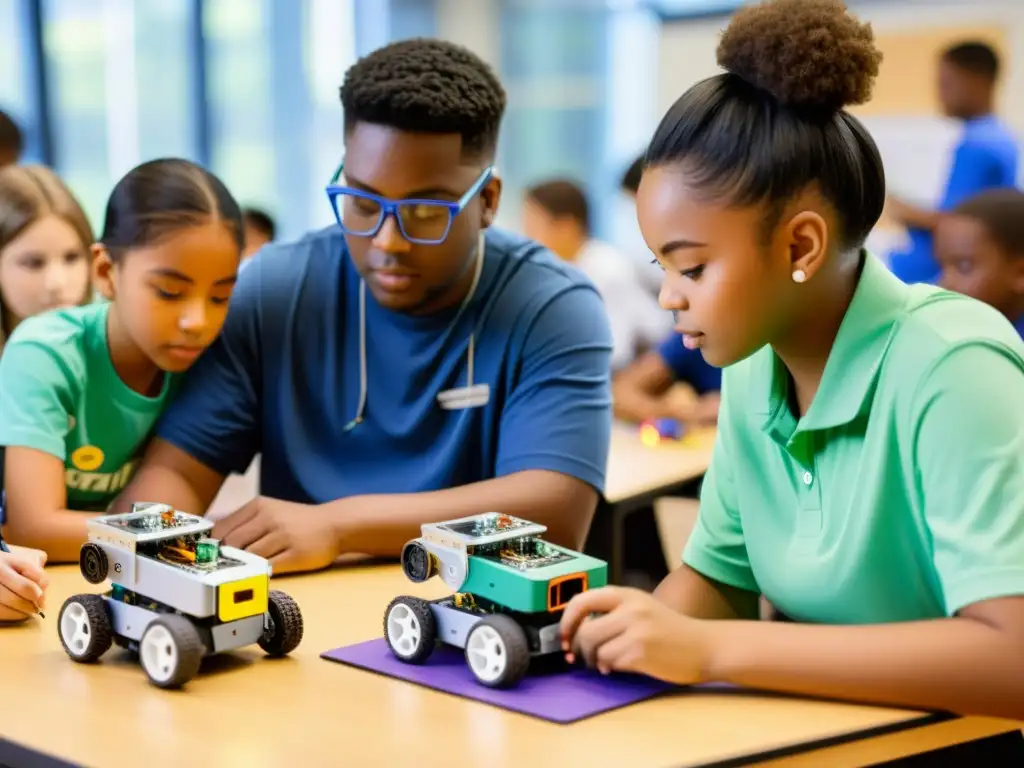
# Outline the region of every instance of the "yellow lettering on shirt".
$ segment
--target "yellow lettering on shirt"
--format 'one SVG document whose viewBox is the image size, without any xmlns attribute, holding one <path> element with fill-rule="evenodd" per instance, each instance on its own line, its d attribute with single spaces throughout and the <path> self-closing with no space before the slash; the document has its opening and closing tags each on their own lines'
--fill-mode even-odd
<svg viewBox="0 0 1024 768">
<path fill-rule="evenodd" d="M 65 483 L 68 490 L 96 493 L 116 493 L 123 489 L 131 479 L 137 466 L 137 462 L 131 460 L 115 472 L 107 473 L 88 472 L 69 468 L 65 470 Z"/>
</svg>

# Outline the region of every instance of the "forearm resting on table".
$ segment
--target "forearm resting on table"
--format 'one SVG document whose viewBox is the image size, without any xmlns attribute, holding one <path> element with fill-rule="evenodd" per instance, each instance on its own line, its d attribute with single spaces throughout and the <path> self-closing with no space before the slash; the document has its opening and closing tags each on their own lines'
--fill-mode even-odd
<svg viewBox="0 0 1024 768">
<path fill-rule="evenodd" d="M 100 514 L 63 509 L 43 512 L 36 510 L 8 510 L 8 519 L 4 529 L 3 537 L 25 547 L 46 551 L 49 564 L 78 562 L 81 545 L 87 540 L 87 522 Z"/>
<path fill-rule="evenodd" d="M 357 496 L 358 502 L 352 505 L 353 499 L 344 499 L 324 505 L 337 511 L 342 553 L 358 553 L 378 557 L 394 557 L 399 555 L 405 543 L 421 534 L 421 524 L 457 518 L 492 511 L 518 516 L 547 526 L 546 540 L 575 549 L 582 548 L 597 502 L 597 492 L 580 480 L 553 472 L 538 470 L 530 470 L 450 489 L 419 493 Z"/>
<path fill-rule="evenodd" d="M 759 596 L 753 593 L 713 581 L 685 564 L 681 564 L 660 583 L 653 593 L 657 599 L 681 613 L 695 618 L 720 620 L 733 619 L 753 619 L 757 617 Z"/>
<path fill-rule="evenodd" d="M 1010 628 L 967 617 L 905 623 L 855 626 L 821 625 L 774 622 L 715 622 L 709 629 L 715 650 L 707 675 L 708 679 L 755 689 L 908 708 L 1024 720 L 1024 634 L 1020 625 Z"/>
</svg>

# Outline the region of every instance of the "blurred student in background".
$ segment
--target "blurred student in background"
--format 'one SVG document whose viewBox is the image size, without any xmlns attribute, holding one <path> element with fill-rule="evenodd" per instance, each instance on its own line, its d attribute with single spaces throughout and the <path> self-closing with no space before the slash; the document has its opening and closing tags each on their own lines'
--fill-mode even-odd
<svg viewBox="0 0 1024 768">
<path fill-rule="evenodd" d="M 670 418 L 691 426 L 711 425 L 717 420 L 721 383 L 721 370 L 707 363 L 699 350 L 691 350 L 684 346 L 682 336 L 674 331 L 654 349 L 645 353 L 613 377 L 614 414 L 620 419 L 637 422 L 653 419 Z"/>
<path fill-rule="evenodd" d="M 1024 192 L 1017 189 L 1007 188 L 986 191 L 964 201 L 940 221 L 936 230 L 935 251 L 941 270 L 940 282 L 943 287 L 967 295 L 991 305 L 1007 317 L 1024 337 Z"/>
<path fill-rule="evenodd" d="M 602 296 L 611 326 L 613 339 L 612 369 L 617 370 L 632 362 L 640 351 L 649 348 L 660 341 L 671 327 L 671 315 L 659 307 L 653 298 L 638 282 L 635 270 L 628 257 L 613 246 L 593 237 L 589 202 L 583 190 L 574 182 L 564 179 L 555 179 L 532 186 L 527 190 L 524 211 L 524 228 L 526 236 L 542 244 L 562 259 L 574 265 L 590 279 Z"/>
<path fill-rule="evenodd" d="M 276 223 L 270 213 L 258 208 L 248 207 L 243 209 L 244 237 L 245 246 L 242 259 L 248 259 L 264 246 L 274 241 L 276 236 Z"/>
<path fill-rule="evenodd" d="M 51 309 L 86 304 L 91 300 L 89 248 L 92 242 L 92 231 L 84 211 L 72 193 L 52 171 L 44 167 L 10 165 L 0 169 L 0 350 L 8 337 L 24 319 Z"/>
<path fill-rule="evenodd" d="M 10 164 L 0 169 L 0 350 L 11 332 L 28 317 L 53 308 L 88 303 L 90 296 L 88 249 L 93 239 L 87 218 L 74 196 L 53 172 L 45 168 Z M 48 579 L 43 570 L 47 557 L 44 551 L 19 547 L 11 544 L 8 551 L 0 551 L 0 625 L 24 621 L 44 608 Z M 7 162 L 12 145 L 14 158 L 20 150 L 20 134 L 8 130 L 13 124 L 0 112 L 0 161 Z M 0 524 L 3 520 L 3 511 L 0 507 Z"/>
<path fill-rule="evenodd" d="M 17 124 L 9 114 L 0 109 L 0 168 L 14 164 L 19 160 L 24 148 L 24 140 L 23 135 Z"/>
<path fill-rule="evenodd" d="M 952 165 L 938 210 L 928 210 L 890 196 L 886 211 L 898 223 L 907 229 L 910 239 L 908 248 L 890 255 L 891 270 L 905 282 L 929 282 L 937 278 L 940 269 L 933 253 L 933 234 L 942 212 L 949 211 L 966 198 L 989 188 L 1016 186 L 1019 161 L 1019 147 L 1011 131 L 993 114 L 996 85 L 999 73 L 999 59 L 991 47 L 981 42 L 963 42 L 946 50 L 939 61 L 938 92 L 946 116 L 962 121 L 964 125 L 962 136 L 952 158 Z"/>
</svg>

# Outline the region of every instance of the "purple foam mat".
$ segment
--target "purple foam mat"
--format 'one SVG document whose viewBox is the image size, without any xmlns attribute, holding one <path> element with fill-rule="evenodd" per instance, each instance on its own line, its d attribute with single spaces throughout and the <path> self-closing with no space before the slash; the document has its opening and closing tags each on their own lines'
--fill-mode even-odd
<svg viewBox="0 0 1024 768">
<path fill-rule="evenodd" d="M 531 672 L 514 688 L 501 690 L 491 689 L 477 682 L 467 665 L 462 650 L 440 644 L 423 665 L 412 665 L 399 661 L 391 652 L 384 637 L 324 652 L 321 657 L 466 698 L 557 723 L 566 724 L 645 700 L 674 689 L 673 685 L 642 676 L 616 674 L 605 676 L 596 671 L 577 667 Z"/>
</svg>

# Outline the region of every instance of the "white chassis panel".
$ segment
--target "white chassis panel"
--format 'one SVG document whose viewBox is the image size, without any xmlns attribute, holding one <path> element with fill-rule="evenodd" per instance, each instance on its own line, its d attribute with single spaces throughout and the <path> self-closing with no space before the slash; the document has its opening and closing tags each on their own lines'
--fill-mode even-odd
<svg viewBox="0 0 1024 768">
<path fill-rule="evenodd" d="M 216 625 L 210 628 L 212 647 L 206 647 L 207 654 L 214 654 L 232 650 L 254 644 L 259 640 L 267 624 L 267 613 L 243 619 Z M 113 631 L 116 635 L 134 642 L 140 641 L 148 625 L 163 614 L 142 607 L 121 602 L 104 596 L 110 613 Z"/>
<path fill-rule="evenodd" d="M 223 556 L 238 560 L 243 564 L 206 573 L 197 573 L 151 557 L 138 555 L 134 550 L 124 549 L 105 540 L 93 538 L 92 541 L 105 551 L 109 562 L 107 577 L 113 583 L 196 618 L 206 618 L 216 614 L 217 586 L 255 576 L 270 575 L 270 566 L 267 560 L 235 548 L 222 546 L 220 551 Z"/>
<path fill-rule="evenodd" d="M 465 648 L 470 630 L 483 618 L 449 606 L 437 601 L 428 603 L 435 620 L 438 640 L 444 643 L 461 649 Z M 539 629 L 540 650 L 531 652 L 532 656 L 547 655 L 561 650 L 558 621 Z"/>
</svg>

